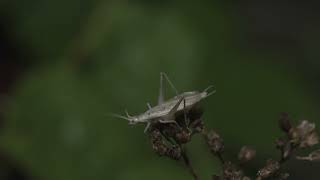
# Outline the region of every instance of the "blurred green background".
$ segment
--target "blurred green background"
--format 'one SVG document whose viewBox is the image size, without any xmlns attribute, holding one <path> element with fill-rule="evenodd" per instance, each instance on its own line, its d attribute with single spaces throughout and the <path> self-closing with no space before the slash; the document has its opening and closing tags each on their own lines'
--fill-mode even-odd
<svg viewBox="0 0 320 180">
<path fill-rule="evenodd" d="M 128 126 L 126 121 L 105 116 L 108 112 L 121 113 L 127 108 L 131 114 L 137 114 L 146 110 L 146 102 L 156 105 L 159 85 L 159 72 L 166 72 L 179 91 L 202 90 L 211 85 L 215 85 L 217 93 L 204 101 L 202 105 L 205 109 L 204 120 L 207 127 L 217 130 L 225 140 L 227 158 L 234 159 L 242 145 L 250 145 L 257 149 L 258 154 L 254 162 L 247 165 L 251 174 L 263 166 L 268 158 L 278 158 L 278 153 L 274 144 L 276 138 L 282 135 L 278 127 L 279 112 L 289 112 L 295 121 L 306 119 L 320 124 L 319 100 L 320 56 L 319 51 L 320 13 L 315 3 L 307 2 L 258 1 L 248 0 L 239 2 L 223 1 L 129 1 L 47 0 L 11 1 L 1 0 L 0 5 L 0 110 L 1 114 L 0 163 L 0 179 L 39 179 L 43 180 L 72 179 L 82 180 L 89 179 L 111 179 L 115 180 L 132 179 L 192 179 L 181 163 L 159 157 L 153 152 L 148 138 L 143 132 L 143 125 Z M 219 163 L 208 151 L 201 137 L 197 135 L 188 146 L 191 159 L 201 179 L 210 179 L 212 174 L 221 172 Z M 285 166 L 291 174 L 290 179 L 320 179 L 319 164 L 300 162 L 293 160 Z"/>
</svg>

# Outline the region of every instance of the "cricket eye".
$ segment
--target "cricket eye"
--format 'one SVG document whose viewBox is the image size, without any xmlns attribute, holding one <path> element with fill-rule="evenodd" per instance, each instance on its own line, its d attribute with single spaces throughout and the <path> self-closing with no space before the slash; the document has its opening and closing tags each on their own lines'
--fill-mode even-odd
<svg viewBox="0 0 320 180">
<path fill-rule="evenodd" d="M 133 124 L 131 125 L 135 124 L 136 124 L 136 123 L 138 119 L 139 118 L 133 118 L 129 120 L 129 124 Z"/>
</svg>

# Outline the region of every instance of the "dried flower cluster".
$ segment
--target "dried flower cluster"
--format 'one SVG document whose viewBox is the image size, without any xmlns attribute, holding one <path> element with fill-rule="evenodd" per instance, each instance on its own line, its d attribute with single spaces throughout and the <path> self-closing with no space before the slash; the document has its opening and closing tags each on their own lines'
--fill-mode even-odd
<svg viewBox="0 0 320 180">
<path fill-rule="evenodd" d="M 179 160 L 181 156 L 182 151 L 181 146 L 191 141 L 192 136 L 203 131 L 203 122 L 201 118 L 202 114 L 202 109 L 194 108 L 189 111 L 185 113 L 181 112 L 176 114 L 176 120 L 177 124 L 171 123 L 162 123 L 156 122 L 158 123 L 153 124 L 149 130 L 150 138 L 153 145 L 153 149 L 161 156 L 167 156 L 175 160 Z"/>
<path fill-rule="evenodd" d="M 202 109 L 196 106 L 188 111 L 177 113 L 175 116 L 177 124 L 171 123 L 156 123 L 151 126 L 148 132 L 152 143 L 153 148 L 156 153 L 161 156 L 166 156 L 170 158 L 175 160 L 179 160 L 182 158 L 187 167 L 195 179 L 199 179 L 195 172 L 186 153 L 184 145 L 191 141 L 192 136 L 203 131 L 204 127 L 201 117 L 203 113 Z"/>
<path fill-rule="evenodd" d="M 172 159 L 177 160 L 183 159 L 183 161 L 195 179 L 199 179 L 192 166 L 185 150 L 185 144 L 191 141 L 193 135 L 198 134 L 202 134 L 206 142 L 211 153 L 218 158 L 221 163 L 222 171 L 221 175 L 213 175 L 212 180 L 248 180 L 252 179 L 245 175 L 242 165 L 254 159 L 256 155 L 256 151 L 248 146 L 243 146 L 238 153 L 238 162 L 234 163 L 224 159 L 223 154 L 225 150 L 224 140 L 222 138 L 216 131 L 206 129 L 201 118 L 203 111 L 197 106 L 185 112 L 180 112 L 176 114 L 176 120 L 177 124 L 172 123 L 168 124 L 156 123 L 152 125 L 148 132 L 151 140 L 154 151 L 161 156 L 166 156 Z M 318 144 L 319 140 L 319 137 L 315 130 L 315 124 L 305 120 L 301 122 L 296 126 L 293 125 L 288 115 L 284 113 L 281 116 L 279 123 L 281 130 L 285 133 L 284 137 L 277 139 L 276 144 L 277 149 L 279 149 L 281 153 L 279 160 L 269 159 L 264 166 L 256 173 L 257 175 L 254 179 L 258 180 L 269 179 L 283 180 L 288 179 L 290 173 L 283 172 L 282 168 L 283 164 L 291 158 L 297 149 L 308 148 Z M 297 156 L 295 159 L 311 161 L 320 161 L 320 150 L 316 150 L 307 156 Z"/>
<path fill-rule="evenodd" d="M 217 132 L 213 130 L 209 130 L 211 131 L 204 131 L 203 133 L 209 148 L 212 154 L 216 156 L 220 161 L 223 169 L 222 175 L 214 175 L 212 176 L 213 180 L 250 180 L 250 178 L 244 174 L 243 170 L 242 170 L 233 163 L 231 161 L 227 161 L 223 158 L 224 146 L 223 140 Z M 254 158 L 256 154 L 255 150 L 247 146 L 243 146 L 240 151 L 238 155 L 238 159 L 240 164 L 242 164 L 248 162 Z"/>
<path fill-rule="evenodd" d="M 315 130 L 315 124 L 305 120 L 301 121 L 295 128 L 293 125 L 287 113 L 283 113 L 280 119 L 279 124 L 281 129 L 287 136 L 283 138 L 279 138 L 276 142 L 276 146 L 281 152 L 281 157 L 279 161 L 273 161 L 273 163 L 268 162 L 265 168 L 262 169 L 258 172 L 263 172 L 269 167 L 278 167 L 276 168 L 272 168 L 268 170 L 267 176 L 263 173 L 258 173 L 258 177 L 261 179 L 269 177 L 274 177 L 278 179 L 287 179 L 289 175 L 288 173 L 280 173 L 281 170 L 279 165 L 281 165 L 285 162 L 289 160 L 297 149 L 302 148 L 309 148 L 319 143 L 319 137 Z M 319 158 L 316 151 L 308 156 L 311 161 Z M 300 158 L 301 159 L 307 159 L 305 158 Z"/>
<path fill-rule="evenodd" d="M 280 129 L 284 132 L 286 136 L 282 138 L 277 139 L 276 144 L 277 149 L 281 152 L 279 161 L 269 159 L 266 164 L 263 168 L 258 171 L 257 178 L 258 180 L 263 179 L 271 178 L 275 179 L 280 180 L 288 179 L 289 175 L 288 173 L 282 171 L 281 166 L 292 157 L 295 151 L 300 148 L 308 148 L 318 144 L 319 140 L 318 135 L 315 130 L 315 124 L 305 120 L 301 121 L 296 127 L 292 124 L 292 122 L 287 113 L 282 113 L 279 123 Z"/>
</svg>

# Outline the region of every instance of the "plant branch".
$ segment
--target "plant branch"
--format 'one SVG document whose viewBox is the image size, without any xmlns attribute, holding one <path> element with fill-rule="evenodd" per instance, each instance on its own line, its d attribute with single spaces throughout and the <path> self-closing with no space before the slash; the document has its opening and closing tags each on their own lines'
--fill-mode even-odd
<svg viewBox="0 0 320 180">
<path fill-rule="evenodd" d="M 194 169 L 192 165 L 188 156 L 187 157 L 186 149 L 185 147 L 181 147 L 182 151 L 181 153 L 184 163 L 188 169 L 190 173 L 191 173 L 195 180 L 199 180 L 199 178 Z"/>
</svg>

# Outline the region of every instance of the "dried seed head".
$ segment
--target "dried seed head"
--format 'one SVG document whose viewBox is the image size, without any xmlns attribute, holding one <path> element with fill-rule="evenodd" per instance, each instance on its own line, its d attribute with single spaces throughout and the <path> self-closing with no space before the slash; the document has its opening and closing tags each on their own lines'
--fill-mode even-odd
<svg viewBox="0 0 320 180">
<path fill-rule="evenodd" d="M 243 163 L 247 162 L 251 160 L 255 157 L 256 153 L 256 150 L 253 149 L 247 146 L 243 146 L 240 151 L 238 155 L 238 159 L 239 159 L 241 163 Z"/>
<path fill-rule="evenodd" d="M 191 137 L 190 132 L 189 134 L 188 130 L 185 129 L 179 132 L 175 135 L 175 139 L 178 143 L 183 144 L 184 144 L 190 141 Z"/>
<path fill-rule="evenodd" d="M 291 128 L 288 134 L 288 136 L 290 140 L 291 143 L 295 145 L 298 145 L 300 142 L 300 134 L 298 129 L 294 127 L 295 128 Z"/>
<path fill-rule="evenodd" d="M 217 175 L 213 175 L 212 178 L 214 180 L 223 180 L 223 178 Z"/>
<path fill-rule="evenodd" d="M 314 145 L 319 143 L 319 137 L 315 130 L 315 124 L 309 122 L 305 120 L 298 125 L 297 129 L 299 137 L 300 143 L 299 147 L 302 148 L 310 147 Z"/>
<path fill-rule="evenodd" d="M 300 144 L 300 148 L 312 147 L 313 146 L 319 143 L 319 137 L 317 133 L 315 132 L 311 132 L 310 134 L 304 137 L 304 140 L 303 138 Z"/>
<path fill-rule="evenodd" d="M 221 136 L 214 131 L 212 130 L 210 131 L 206 134 L 206 139 L 209 147 L 211 151 L 211 152 L 215 153 L 219 153 L 223 152 L 224 148 L 224 146 L 223 139 L 220 137 Z"/>
<path fill-rule="evenodd" d="M 175 160 L 179 160 L 181 157 L 181 148 L 178 146 L 173 146 L 173 147 L 167 150 L 166 155 L 171 158 Z"/>
<path fill-rule="evenodd" d="M 223 178 L 227 180 L 242 180 L 242 179 L 244 176 L 242 171 L 238 169 L 230 162 L 226 162 L 223 166 Z"/>
<path fill-rule="evenodd" d="M 157 129 L 153 129 L 155 130 L 151 131 L 150 136 L 151 140 L 154 141 L 158 141 L 162 140 L 162 136 L 160 131 Z"/>
<path fill-rule="evenodd" d="M 168 150 L 168 148 L 164 143 L 158 142 L 154 143 L 153 144 L 153 148 L 155 152 L 161 156 L 166 155 L 166 154 Z"/>
<path fill-rule="evenodd" d="M 276 178 L 279 180 L 284 180 L 288 179 L 289 175 L 288 173 L 282 173 Z"/>
<path fill-rule="evenodd" d="M 159 155 L 161 156 L 165 155 L 168 150 L 169 147 L 164 143 L 163 138 L 159 130 L 158 129 L 154 129 L 150 132 L 150 136 L 152 143 L 152 147 L 155 152 Z"/>
<path fill-rule="evenodd" d="M 244 180 L 250 180 L 252 179 L 246 176 L 245 176 L 241 179 Z"/>
<path fill-rule="evenodd" d="M 192 121 L 189 126 L 190 128 L 191 130 L 192 128 L 192 133 L 194 134 L 202 132 L 204 128 L 204 124 L 202 120 L 203 119 L 197 119 L 193 121 Z"/>
<path fill-rule="evenodd" d="M 269 178 L 273 176 L 279 171 L 280 167 L 280 165 L 278 161 L 270 160 L 268 160 L 266 166 L 258 171 L 258 172 L 257 176 L 263 178 Z"/>
</svg>

